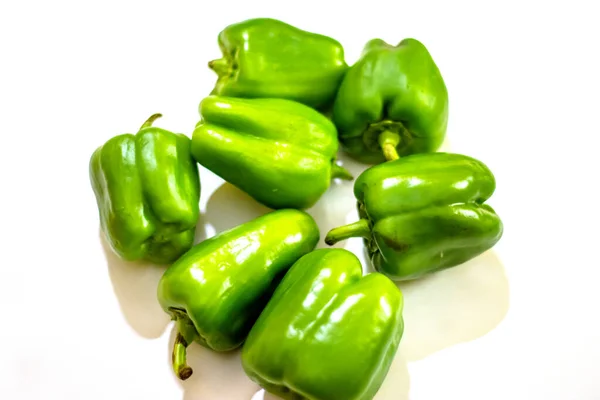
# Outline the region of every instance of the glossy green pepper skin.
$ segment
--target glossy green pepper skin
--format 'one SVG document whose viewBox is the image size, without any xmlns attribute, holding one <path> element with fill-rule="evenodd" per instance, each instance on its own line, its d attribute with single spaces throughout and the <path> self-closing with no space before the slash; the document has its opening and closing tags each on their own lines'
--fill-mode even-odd
<svg viewBox="0 0 600 400">
<path fill-rule="evenodd" d="M 198 163 L 250 195 L 259 202 L 273 209 L 289 208 L 304 209 L 312 207 L 328 188 L 333 178 L 353 179 L 349 173 L 334 162 L 338 148 L 335 125 L 325 117 L 310 107 L 290 100 L 280 99 L 247 99 L 210 96 L 202 100 L 199 109 L 202 118 L 192 135 L 192 154 Z"/>
<path fill-rule="evenodd" d="M 285 276 L 249 334 L 242 351 L 243 368 L 249 377 L 273 394 L 289 400 L 305 399 L 310 400 L 368 400 L 374 397 L 388 372 L 402 336 L 404 327 L 402 315 L 403 297 L 397 286 L 382 274 L 372 273 L 363 277 L 361 263 L 351 252 L 343 249 L 320 249 L 307 254 L 297 261 Z"/>
<path fill-rule="evenodd" d="M 197 166 L 190 153 L 190 140 L 187 136 L 151 126 L 153 122 L 161 114 L 155 114 L 144 123 L 137 134 L 124 134 L 113 137 L 95 151 L 90 159 L 89 172 L 99 211 L 101 227 L 112 250 L 122 258 L 129 261 L 144 260 L 160 264 L 169 264 L 192 247 L 199 214 L 200 183 Z"/>
<path fill-rule="evenodd" d="M 278 20 L 266 18 L 256 18 L 230 25 L 220 32 L 217 39 L 224 58 L 211 61 L 208 66 L 218 74 L 218 80 L 212 94 L 232 97 L 255 98 L 281 98 L 293 100 L 318 109 L 332 103 L 342 78 L 347 68 L 342 45 L 332 38 L 302 30 Z"/>
<path fill-rule="evenodd" d="M 193 372 L 186 364 L 186 347 L 194 341 L 216 351 L 229 351 L 241 345 L 280 280 L 295 261 L 315 248 L 319 238 L 319 230 L 311 216 L 302 211 L 289 209 L 271 212 L 199 243 L 168 268 L 159 282 L 157 295 L 160 305 L 177 323 L 178 333 L 173 352 L 173 368 L 179 379 L 187 379 Z"/>
<path fill-rule="evenodd" d="M 464 155 L 448 153 L 431 153 L 427 154 L 416 154 L 374 166 L 362 173 L 355 183 L 354 190 L 361 218 L 358 222 L 331 230 L 324 241 L 330 245 L 346 238 L 360 236 L 364 237 L 375 269 L 398 281 L 416 279 L 426 274 L 459 265 L 493 247 L 503 235 L 503 225 L 499 217 L 490 206 L 484 203 L 495 191 L 495 178 L 486 165 L 475 159 Z"/>
<path fill-rule="evenodd" d="M 339 131 L 339 137 L 344 150 L 352 157 L 364 163 L 374 164 L 415 153 L 435 152 L 443 143 L 446 132 L 448 116 L 448 92 L 441 74 L 428 51 L 422 43 L 414 39 L 405 39 L 395 47 L 379 39 L 374 39 L 367 43 L 359 60 L 349 69 L 344 78 L 336 97 L 333 109 L 333 120 Z"/>
</svg>

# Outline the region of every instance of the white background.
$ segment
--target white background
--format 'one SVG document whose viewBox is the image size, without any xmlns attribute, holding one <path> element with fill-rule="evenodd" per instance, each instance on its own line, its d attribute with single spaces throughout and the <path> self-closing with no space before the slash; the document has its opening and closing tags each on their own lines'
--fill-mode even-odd
<svg viewBox="0 0 600 400">
<path fill-rule="evenodd" d="M 162 268 L 125 264 L 105 252 L 99 234 L 97 209 L 88 176 L 88 161 L 93 150 L 115 134 L 134 132 L 151 113 L 164 113 L 157 126 L 189 134 L 198 120 L 197 104 L 211 89 L 216 79 L 205 63 L 218 56 L 217 34 L 225 25 L 254 17 L 277 17 L 300 28 L 333 36 L 344 45 L 348 63 L 355 62 L 365 42 L 377 36 L 393 43 L 412 36 L 426 44 L 442 72 L 451 95 L 447 150 L 473 155 L 487 163 L 497 177 L 497 191 L 489 201 L 505 222 L 505 235 L 495 249 L 464 265 L 402 288 L 406 299 L 406 331 L 398 355 L 377 400 L 492 400 L 499 399 L 600 400 L 600 352 L 598 230 L 598 156 L 600 72 L 598 14 L 592 1 L 397 1 L 339 2 L 305 1 L 86 1 L 2 2 L 0 9 L 0 202 L 2 242 L 0 288 L 0 399 L 142 400 L 251 399 L 259 389 L 243 375 L 238 354 L 218 355 L 193 344 L 189 351 L 195 375 L 183 385 L 173 377 L 169 364 L 171 325 L 156 303 L 155 290 Z M 198 239 L 254 218 L 267 210 L 201 168 L 203 214 Z M 328 229 L 356 218 L 350 183 L 336 184 L 310 212 L 317 218 L 323 235 Z M 360 239 L 341 243 L 362 257 Z M 364 166 L 345 162 L 357 174 Z"/>
</svg>

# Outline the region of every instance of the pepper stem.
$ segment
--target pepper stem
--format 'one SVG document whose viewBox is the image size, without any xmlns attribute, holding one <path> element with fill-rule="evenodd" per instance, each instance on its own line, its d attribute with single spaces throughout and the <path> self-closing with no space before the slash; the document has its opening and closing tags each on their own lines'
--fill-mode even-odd
<svg viewBox="0 0 600 400">
<path fill-rule="evenodd" d="M 378 138 L 378 142 L 380 146 L 383 151 L 386 160 L 391 161 L 399 159 L 399 156 L 396 148 L 400 142 L 400 134 L 387 130 L 386 130 L 379 134 Z"/>
<path fill-rule="evenodd" d="M 140 128 L 140 130 L 149 127 L 151 127 L 154 121 L 159 118 L 163 116 L 161 115 L 163 114 L 157 113 L 151 116 L 144 122 Z"/>
<path fill-rule="evenodd" d="M 187 365 L 187 348 L 188 344 L 182 334 L 178 331 L 175 341 L 172 356 L 172 361 L 173 369 L 178 378 L 182 380 L 186 380 L 191 376 L 193 372 L 192 368 Z"/>
<path fill-rule="evenodd" d="M 334 162 L 332 165 L 332 169 L 331 176 L 332 179 L 339 178 L 345 180 L 350 180 L 350 181 L 354 179 L 353 175 L 347 170 Z"/>
<path fill-rule="evenodd" d="M 177 309 L 170 309 L 173 318 L 176 322 L 177 335 L 174 344 L 172 355 L 172 364 L 173 370 L 179 379 L 184 380 L 188 379 L 193 373 L 193 371 L 191 367 L 187 365 L 187 349 L 188 345 L 198 338 L 198 334 L 194 325 L 185 312 L 185 311 Z"/>
<path fill-rule="evenodd" d="M 211 69 L 220 77 L 227 75 L 230 71 L 230 66 L 228 60 L 224 58 L 219 59 L 213 60 L 208 63 L 208 67 Z"/>
<path fill-rule="evenodd" d="M 327 234 L 325 239 L 325 243 L 330 246 L 340 241 L 350 238 L 354 237 L 358 237 L 369 238 L 371 234 L 370 223 L 365 219 L 362 219 L 350 224 L 332 229 Z"/>
</svg>

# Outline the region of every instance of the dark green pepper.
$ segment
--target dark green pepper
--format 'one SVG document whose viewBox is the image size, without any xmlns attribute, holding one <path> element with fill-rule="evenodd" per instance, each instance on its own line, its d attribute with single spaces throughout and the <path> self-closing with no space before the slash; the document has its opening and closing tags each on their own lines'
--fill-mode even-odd
<svg viewBox="0 0 600 400">
<path fill-rule="evenodd" d="M 308 399 L 313 400 L 368 400 L 374 397 L 388 372 L 402 336 L 404 326 L 402 314 L 403 304 L 402 294 L 392 282 L 382 274 L 372 273 L 363 277 L 361 264 L 355 255 L 345 249 L 318 249 L 300 258 L 288 272 L 250 332 L 242 351 L 243 368 L 249 377 L 270 392 L 288 400 Z"/>
<path fill-rule="evenodd" d="M 155 114 L 144 123 L 137 134 L 124 134 L 113 137 L 95 151 L 90 160 L 90 178 L 97 202 L 102 230 L 111 248 L 124 260 L 147 260 L 155 263 L 166 264 L 176 259 L 193 245 L 196 224 L 199 218 L 200 184 L 197 165 L 190 155 L 190 139 L 186 136 L 150 126 L 161 114 Z"/>
<path fill-rule="evenodd" d="M 478 160 L 464 155 L 447 153 L 413 154 L 412 155 L 374 166 L 366 170 L 355 182 L 354 189 L 361 218 L 358 222 L 331 230 L 324 241 L 330 245 L 347 238 L 360 236 L 364 237 L 375 269 L 395 280 L 405 280 L 418 278 L 426 274 L 459 265 L 493 247 L 503 234 L 503 225 L 499 217 L 490 206 L 484 203 L 495 191 L 495 179 L 488 167 Z"/>
<path fill-rule="evenodd" d="M 351 67 L 344 78 L 336 97 L 333 112 L 333 120 L 338 129 L 340 141 L 344 150 L 354 158 L 362 162 L 374 164 L 411 154 L 436 151 L 444 141 L 448 117 L 448 93 L 443 79 L 430 54 L 423 44 L 414 39 L 406 39 L 396 46 L 392 46 L 379 39 L 374 39 L 367 43 L 358 62 Z"/>
<path fill-rule="evenodd" d="M 280 99 L 246 99 L 209 96 L 200 103 L 201 120 L 194 131 L 192 138 L 192 154 L 198 163 L 247 193 L 259 202 L 273 209 L 286 208 L 306 209 L 314 205 L 328 188 L 333 178 L 353 179 L 349 173 L 335 163 L 338 145 L 335 127 L 331 121 L 310 107 L 290 100 Z"/>
<path fill-rule="evenodd" d="M 304 31 L 278 20 L 266 18 L 257 18 L 230 25 L 220 32 L 218 40 L 224 58 L 211 61 L 208 66 L 217 73 L 219 78 L 212 94 L 233 97 L 256 98 L 282 98 L 297 101 L 316 108 L 320 108 L 331 104 L 347 67 L 344 57 L 344 50 L 340 43 L 329 37 Z"/>
<path fill-rule="evenodd" d="M 210 238 L 195 246 L 167 269 L 159 283 L 157 295 L 161 306 L 176 322 L 178 331 L 173 352 L 173 369 L 180 379 L 186 379 L 193 373 L 186 363 L 186 347 L 194 341 L 216 351 L 230 351 L 240 346 L 282 277 L 295 261 L 315 248 L 319 238 L 319 230 L 311 216 L 300 210 L 278 210 L 262 216 Z"/>
</svg>

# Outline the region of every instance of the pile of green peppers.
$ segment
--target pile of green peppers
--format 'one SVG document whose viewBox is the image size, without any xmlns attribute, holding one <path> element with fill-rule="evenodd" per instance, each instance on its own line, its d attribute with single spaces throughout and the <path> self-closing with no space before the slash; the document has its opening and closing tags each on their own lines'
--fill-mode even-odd
<svg viewBox="0 0 600 400">
<path fill-rule="evenodd" d="M 194 342 L 220 353 L 242 347 L 242 365 L 248 376 L 268 391 L 285 399 L 356 400 L 372 399 L 385 379 L 404 332 L 403 296 L 395 282 L 417 279 L 447 268 L 458 266 L 493 247 L 502 238 L 503 224 L 487 201 L 496 189 L 494 175 L 484 163 L 467 155 L 437 152 L 445 139 L 449 112 L 447 87 L 428 49 L 416 39 L 406 39 L 393 46 L 377 38 L 367 43 L 358 61 L 348 66 L 341 43 L 329 37 L 305 31 L 275 19 L 257 18 L 226 26 L 217 37 L 223 57 L 207 64 L 218 76 L 213 91 L 199 103 L 199 120 L 190 136 L 152 126 L 160 114 L 153 114 L 135 134 L 115 135 L 93 153 L 89 166 L 90 182 L 96 197 L 101 229 L 111 249 L 123 259 L 169 265 L 157 288 L 157 301 L 175 323 L 177 333 L 172 353 L 173 372 L 183 381 L 193 375 L 186 359 L 186 348 Z M 194 245 L 201 189 L 198 164 L 247 193 L 273 211 Z M 360 260 L 348 250 L 337 248 L 316 248 L 321 237 L 317 223 L 305 210 L 317 204 L 334 179 L 353 180 L 359 220 L 351 224 L 333 228 L 324 236 L 327 245 L 352 237 L 362 237 L 374 271 L 364 275 Z M 335 160 L 339 148 L 356 160 L 370 166 L 356 179 Z"/>
</svg>

